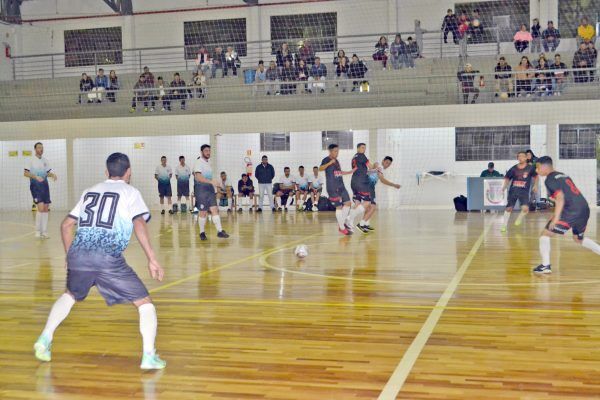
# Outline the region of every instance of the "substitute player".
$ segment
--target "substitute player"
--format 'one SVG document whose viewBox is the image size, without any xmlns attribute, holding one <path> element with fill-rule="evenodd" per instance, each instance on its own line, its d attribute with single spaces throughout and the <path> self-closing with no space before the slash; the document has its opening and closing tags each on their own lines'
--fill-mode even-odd
<svg viewBox="0 0 600 400">
<path fill-rule="evenodd" d="M 378 181 L 385 185 L 396 189 L 400 189 L 401 185 L 388 181 L 384 176 L 383 171 L 390 167 L 393 161 L 393 157 L 387 156 L 383 160 L 380 167 L 376 162 L 374 170 L 368 170 L 368 175 L 371 187 L 371 200 L 369 208 L 366 209 L 363 219 L 359 224 L 362 228 L 371 231 L 375 231 L 370 225 L 370 220 L 376 210 L 376 185 Z"/>
<path fill-rule="evenodd" d="M 295 178 L 291 176 L 289 167 L 284 167 L 284 175 L 277 180 L 278 186 L 277 190 L 275 194 L 276 198 L 275 200 L 278 206 L 278 211 L 282 211 L 282 206 L 285 211 L 288 211 L 288 206 L 290 206 L 294 198 L 295 184 Z"/>
<path fill-rule="evenodd" d="M 319 171 L 325 171 L 326 185 L 330 203 L 336 208 L 336 217 L 338 224 L 338 229 L 341 234 L 351 236 L 352 232 L 345 223 L 346 219 L 350 212 L 351 203 L 350 198 L 343 181 L 343 175 L 353 174 L 354 170 L 345 172 L 341 170 L 341 166 L 337 158 L 339 154 L 339 148 L 337 144 L 331 144 L 328 146 L 329 156 L 325 157 L 322 161 Z"/>
<path fill-rule="evenodd" d="M 313 168 L 313 176 L 309 177 L 310 191 L 312 202 L 312 211 L 317 213 L 318 209 L 318 205 L 319 199 L 321 195 L 323 186 L 323 181 L 319 174 L 319 167 L 315 166 Z"/>
<path fill-rule="evenodd" d="M 208 213 L 210 211 L 212 217 L 212 221 L 217 231 L 217 237 L 222 238 L 228 238 L 229 236 L 222 228 L 220 217 L 218 211 L 216 195 L 216 190 L 220 182 L 213 181 L 213 174 L 209 161 L 211 154 L 211 146 L 207 144 L 201 145 L 201 154 L 196 160 L 193 171 L 195 180 L 194 190 L 196 205 L 199 211 L 199 215 L 198 222 L 200 230 L 200 239 L 203 241 L 207 240 L 205 229 Z"/>
<path fill-rule="evenodd" d="M 368 175 L 368 171 L 374 167 L 365 154 L 366 150 L 366 145 L 360 142 L 357 146 L 357 152 L 352 160 L 352 166 L 354 171 L 351 182 L 351 188 L 353 192 L 353 197 L 354 205 L 348 217 L 347 225 L 352 228 L 357 218 L 361 215 L 361 221 L 363 215 L 370 206 L 371 200 L 371 186 Z M 367 233 L 370 231 L 359 222 L 356 227 L 363 233 Z"/>
<path fill-rule="evenodd" d="M 173 215 L 172 202 L 172 190 L 171 185 L 172 171 L 171 167 L 167 165 L 167 160 L 166 156 L 161 156 L 161 164 L 156 167 L 154 176 L 158 183 L 158 189 L 161 208 L 161 214 L 165 214 L 165 205 L 164 200 L 166 196 L 169 208 L 169 213 Z"/>
<path fill-rule="evenodd" d="M 534 195 L 537 191 L 537 185 L 538 177 L 534 166 L 527 164 L 527 156 L 525 152 L 520 152 L 517 154 L 518 164 L 512 167 L 505 176 L 502 190 L 504 191 L 510 185 L 508 196 L 506 209 L 503 218 L 502 232 L 506 232 L 509 220 L 517 200 L 519 201 L 521 208 L 521 212 L 515 222 L 515 226 L 521 225 L 522 221 L 529 212 L 530 189 Z"/>
<path fill-rule="evenodd" d="M 175 174 L 177 183 L 177 205 L 176 203 L 173 210 L 177 211 L 178 205 L 182 213 L 186 213 L 189 204 L 190 192 L 190 184 L 191 170 L 185 162 L 185 158 L 183 155 L 179 157 L 179 163 L 175 170 Z M 183 197 L 185 201 L 183 204 L 181 201 L 182 197 Z"/>
<path fill-rule="evenodd" d="M 296 191 L 296 204 L 297 210 L 302 211 L 306 210 L 305 204 L 308 197 L 309 191 L 309 178 L 305 175 L 305 171 L 304 166 L 299 166 L 299 176 L 295 179 Z"/>
<path fill-rule="evenodd" d="M 84 300 L 92 286 L 96 287 L 109 306 L 121 303 L 132 303 L 138 308 L 140 330 L 143 341 L 143 353 L 140 369 L 162 369 L 167 365 L 157 354 L 155 348 L 155 340 L 157 329 L 157 320 L 156 311 L 146 287 L 128 264 L 122 254 L 128 245 L 133 230 L 148 260 L 148 268 L 152 278 L 161 281 L 164 275 L 164 271 L 157 260 L 149 239 L 146 223 L 150 218 L 150 213 L 139 191 L 130 185 L 131 170 L 129 158 L 125 154 L 115 153 L 109 156 L 106 162 L 108 180 L 94 186 L 83 193 L 79 202 L 64 220 L 61 227 L 62 238 L 67 257 L 66 263 L 67 273 L 66 292 L 54 303 L 47 320 L 46 326 L 34 345 L 36 359 L 47 362 L 51 360 L 51 346 L 55 330 L 68 315 L 76 302 Z M 73 238 L 73 227 L 78 228 Z"/>
<path fill-rule="evenodd" d="M 536 273 L 551 274 L 550 256 L 551 246 L 550 238 L 556 234 L 564 234 L 571 229 L 574 241 L 597 254 L 600 255 L 600 245 L 594 241 L 583 236 L 585 232 L 590 213 L 589 205 L 584 197 L 568 175 L 554 170 L 552 158 L 545 156 L 538 159 L 536 163 L 538 174 L 546 177 L 545 184 L 549 196 L 555 200 L 554 216 L 547 224 L 539 239 L 539 249 L 542 260 L 541 264 L 532 270 Z"/>
<path fill-rule="evenodd" d="M 35 237 L 44 239 L 48 239 L 47 229 L 49 205 L 51 203 L 49 190 L 48 177 L 56 181 L 57 177 L 53 172 L 47 159 L 43 157 L 44 148 L 42 143 L 38 142 L 34 145 L 35 155 L 31 159 L 29 163 L 24 169 L 24 176 L 30 179 L 30 189 L 33 201 L 37 205 Z"/>
<path fill-rule="evenodd" d="M 243 212 L 243 206 L 248 205 L 246 199 L 253 200 L 253 205 L 251 208 L 249 205 L 249 212 L 251 212 L 258 207 L 257 205 L 255 193 L 255 189 L 252 181 L 250 177 L 246 174 L 242 174 L 241 178 L 238 182 L 238 203 L 239 207 L 238 212 Z"/>
</svg>

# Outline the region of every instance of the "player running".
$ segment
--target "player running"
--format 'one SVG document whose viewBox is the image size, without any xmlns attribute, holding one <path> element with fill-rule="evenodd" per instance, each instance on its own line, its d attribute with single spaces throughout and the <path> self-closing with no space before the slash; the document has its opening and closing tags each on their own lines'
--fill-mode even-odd
<svg viewBox="0 0 600 400">
<path fill-rule="evenodd" d="M 342 171 L 340 164 L 337 158 L 339 154 L 339 148 L 337 144 L 331 144 L 328 146 L 329 156 L 325 157 L 322 161 L 319 171 L 325 171 L 327 193 L 328 191 L 329 200 L 336 209 L 336 217 L 338 224 L 338 229 L 341 234 L 351 236 L 352 232 L 345 223 L 346 219 L 350 212 L 351 203 L 350 198 L 343 181 L 343 176 L 352 174 L 355 170 L 349 171 Z"/>
<path fill-rule="evenodd" d="M 186 213 L 188 207 L 190 195 L 190 184 L 191 170 L 185 162 L 185 158 L 183 155 L 179 157 L 179 163 L 175 170 L 175 174 L 177 182 L 177 202 L 174 207 L 174 209 L 176 212 L 179 206 L 181 213 Z M 181 202 L 182 196 L 185 200 L 184 204 Z"/>
<path fill-rule="evenodd" d="M 35 155 L 24 169 L 24 176 L 30 179 L 30 189 L 33 200 L 37 207 L 35 238 L 48 239 L 47 229 L 49 205 L 51 203 L 48 179 L 49 177 L 56 181 L 57 177 L 53 172 L 47 159 L 43 157 L 44 148 L 42 143 L 38 142 L 34 145 Z"/>
<path fill-rule="evenodd" d="M 165 207 L 164 200 L 166 196 L 169 208 L 169 213 L 173 215 L 173 209 L 171 209 L 172 200 L 172 190 L 171 185 L 172 171 L 171 167 L 167 165 L 167 160 L 166 156 L 161 156 L 161 164 L 156 167 L 154 176 L 158 183 L 158 189 L 161 208 L 161 214 L 165 214 Z"/>
<path fill-rule="evenodd" d="M 549 196 L 555 200 L 554 216 L 547 224 L 539 239 L 539 249 L 542 260 L 541 264 L 532 270 L 536 273 L 547 274 L 552 273 L 550 262 L 551 243 L 550 238 L 556 234 L 565 234 L 570 228 L 573 233 L 573 240 L 577 243 L 599 255 L 600 255 L 600 245 L 594 241 L 583 236 L 585 232 L 590 213 L 589 205 L 584 197 L 568 175 L 554 170 L 552 158 L 545 156 L 538 159 L 536 163 L 538 174 L 546 177 L 545 184 Z"/>
<path fill-rule="evenodd" d="M 123 303 L 132 303 L 138 308 L 140 329 L 143 341 L 143 353 L 140 369 L 163 369 L 167 364 L 157 354 L 155 348 L 155 340 L 157 329 L 157 320 L 156 311 L 146 288 L 137 275 L 127 263 L 122 253 L 127 247 L 133 230 L 148 260 L 148 267 L 151 277 L 161 282 L 165 273 L 156 258 L 150 242 L 146 224 L 150 219 L 150 213 L 139 191 L 130 185 L 131 171 L 129 158 L 125 154 L 115 153 L 108 157 L 106 163 L 108 180 L 94 186 L 83 193 L 79 202 L 64 220 L 61 227 L 62 238 L 67 257 L 66 263 L 67 275 L 66 291 L 54 304 L 50 312 L 45 328 L 34 345 L 36 359 L 47 362 L 51 360 L 51 346 L 55 330 L 68 315 L 76 302 L 84 300 L 92 286 L 96 286 L 108 305 Z M 77 226 L 76 234 L 73 238 L 73 228 Z"/>
<path fill-rule="evenodd" d="M 353 194 L 354 205 L 348 217 L 347 226 L 352 227 L 359 214 L 361 217 L 361 222 L 363 222 L 362 217 L 371 204 L 371 186 L 368 175 L 368 171 L 374 167 L 365 154 L 366 150 L 366 145 L 360 142 L 357 146 L 357 152 L 352 160 L 352 166 L 354 171 L 351 182 L 351 187 Z M 363 233 L 367 233 L 370 231 L 360 222 L 355 226 Z"/>
<path fill-rule="evenodd" d="M 521 212 L 515 222 L 515 226 L 521 225 L 522 221 L 529 212 L 530 190 L 534 195 L 537 191 L 537 185 L 538 177 L 535 168 L 527 163 L 527 156 L 525 152 L 519 152 L 517 156 L 518 160 L 518 164 L 512 167 L 505 176 L 502 190 L 504 191 L 510 185 L 506 209 L 503 218 L 502 232 L 506 232 L 511 213 L 518 199 L 521 207 Z"/>
<path fill-rule="evenodd" d="M 376 210 L 376 192 L 375 188 L 378 181 L 385 185 L 396 189 L 400 189 L 401 185 L 388 181 L 384 176 L 383 171 L 390 167 L 393 161 L 393 157 L 387 156 L 382 160 L 381 166 L 376 163 L 375 162 L 374 169 L 368 171 L 368 175 L 371 187 L 371 199 L 370 206 L 366 210 L 363 219 L 358 224 L 370 231 L 375 231 L 370 225 L 370 221 Z"/>
</svg>

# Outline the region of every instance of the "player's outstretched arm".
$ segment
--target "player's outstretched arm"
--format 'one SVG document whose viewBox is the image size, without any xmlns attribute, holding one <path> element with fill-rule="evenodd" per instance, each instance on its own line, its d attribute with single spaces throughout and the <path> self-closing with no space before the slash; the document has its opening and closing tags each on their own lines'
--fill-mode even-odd
<svg viewBox="0 0 600 400">
<path fill-rule="evenodd" d="M 74 237 L 73 233 L 75 225 L 77 224 L 77 220 L 71 216 L 67 216 L 63 221 L 61 225 L 61 236 L 65 252 L 66 254 L 69 250 L 73 241 Z"/>
<path fill-rule="evenodd" d="M 157 260 L 153 249 L 150 243 L 146 222 L 141 216 L 133 220 L 135 234 L 148 260 L 148 268 L 151 275 L 154 280 L 162 281 L 165 272 Z"/>
<path fill-rule="evenodd" d="M 329 163 L 323 164 L 319 167 L 319 171 L 325 171 L 327 168 L 335 163 L 335 159 L 330 159 Z"/>
<path fill-rule="evenodd" d="M 396 188 L 396 189 L 400 189 L 401 185 L 397 184 L 387 180 L 383 175 L 384 174 L 379 173 L 379 178 L 381 182 L 385 185 Z"/>
<path fill-rule="evenodd" d="M 359 168 L 355 167 L 350 171 L 342 171 L 342 175 L 349 175 L 354 173 L 354 172 Z"/>
</svg>

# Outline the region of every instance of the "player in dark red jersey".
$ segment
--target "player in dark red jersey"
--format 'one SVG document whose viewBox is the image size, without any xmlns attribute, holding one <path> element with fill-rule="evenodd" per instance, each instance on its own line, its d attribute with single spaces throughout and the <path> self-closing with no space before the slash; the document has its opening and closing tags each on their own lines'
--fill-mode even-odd
<svg viewBox="0 0 600 400">
<path fill-rule="evenodd" d="M 337 158 L 339 154 L 339 147 L 335 144 L 328 145 L 329 156 L 324 158 L 319 168 L 319 171 L 325 171 L 326 179 L 326 186 L 329 199 L 336 209 L 336 217 L 340 233 L 344 235 L 351 235 L 352 233 L 344 223 L 350 212 L 351 201 L 348 193 L 345 187 L 343 179 L 343 175 L 353 174 L 353 171 L 344 172 L 341 168 L 340 164 Z"/>
<path fill-rule="evenodd" d="M 504 180 L 503 191 L 510 185 L 508 195 L 507 204 L 503 219 L 502 232 L 506 232 L 511 213 L 518 199 L 521 208 L 521 212 L 515 222 L 515 226 L 521 225 L 522 221 L 529 212 L 530 190 L 535 194 L 537 191 L 537 174 L 535 168 L 527 163 L 527 156 L 525 152 L 519 152 L 517 156 L 519 163 L 511 168 L 507 173 Z"/>
<path fill-rule="evenodd" d="M 547 274 L 551 273 L 550 256 L 551 247 L 550 238 L 555 234 L 563 234 L 571 229 L 573 233 L 573 238 L 575 242 L 600 255 L 600 245 L 591 239 L 584 238 L 584 234 L 590 214 L 590 208 L 584 197 L 568 175 L 554 170 L 552 158 L 545 156 L 538 159 L 536 164 L 538 175 L 546 177 L 545 183 L 548 194 L 555 202 L 554 216 L 547 224 L 539 240 L 539 248 L 542 259 L 542 263 L 537 267 L 532 272 Z"/>
</svg>

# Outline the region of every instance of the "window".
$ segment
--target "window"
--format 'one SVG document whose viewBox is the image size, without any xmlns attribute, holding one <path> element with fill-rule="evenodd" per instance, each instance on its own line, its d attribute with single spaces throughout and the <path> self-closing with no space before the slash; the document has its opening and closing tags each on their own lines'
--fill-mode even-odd
<svg viewBox="0 0 600 400">
<path fill-rule="evenodd" d="M 472 19 L 473 10 L 479 10 L 480 14 L 480 21 L 484 29 L 483 38 L 477 41 L 480 43 L 485 43 L 496 42 L 496 33 L 485 28 L 497 27 L 501 42 L 511 42 L 514 35 L 521 23 L 530 24 L 530 0 L 513 0 L 505 1 L 486 1 L 455 3 L 454 11 L 458 17 L 463 11 Z"/>
<path fill-rule="evenodd" d="M 290 151 L 290 133 L 260 133 L 260 141 L 261 151 Z"/>
<path fill-rule="evenodd" d="M 505 127 L 491 127 L 455 128 L 456 138 L 456 148 L 455 161 L 480 161 L 503 160 L 511 160 L 516 158 L 517 152 L 526 150 L 530 144 L 530 126 L 509 126 Z"/>
<path fill-rule="evenodd" d="M 233 46 L 240 56 L 247 56 L 246 21 L 245 17 L 244 18 L 228 19 L 184 22 L 184 34 L 185 54 L 185 59 L 195 59 L 200 45 L 204 45 L 211 54 L 216 46 L 222 46 L 224 53 L 227 46 Z"/>
<path fill-rule="evenodd" d="M 565 38 L 573 38 L 577 36 L 577 29 L 581 22 L 581 18 L 585 16 L 587 17 L 591 25 L 595 26 L 600 17 L 600 0 L 581 0 L 577 1 L 569 0 L 559 0 L 558 9 L 558 28 L 560 28 L 561 36 Z"/>
<path fill-rule="evenodd" d="M 596 159 L 596 148 L 597 136 L 600 135 L 600 125 L 560 125 L 559 130 L 559 155 L 561 159 Z"/>
<path fill-rule="evenodd" d="M 333 143 L 338 145 L 341 150 L 351 150 L 354 148 L 353 139 L 353 131 L 322 131 L 322 149 L 327 150 L 329 145 Z"/>
<path fill-rule="evenodd" d="M 69 30 L 64 31 L 65 57 L 65 67 L 73 67 L 103 65 L 118 64 L 123 64 L 122 47 L 122 32 L 121 27 L 104 28 Z"/>
<path fill-rule="evenodd" d="M 270 20 L 272 48 L 272 54 L 275 54 L 283 42 L 288 42 L 291 50 L 297 50 L 299 46 L 299 42 L 309 38 L 314 52 L 332 52 L 336 50 L 337 46 L 337 13 L 332 13 L 304 14 L 297 15 L 271 16 Z"/>
</svg>

